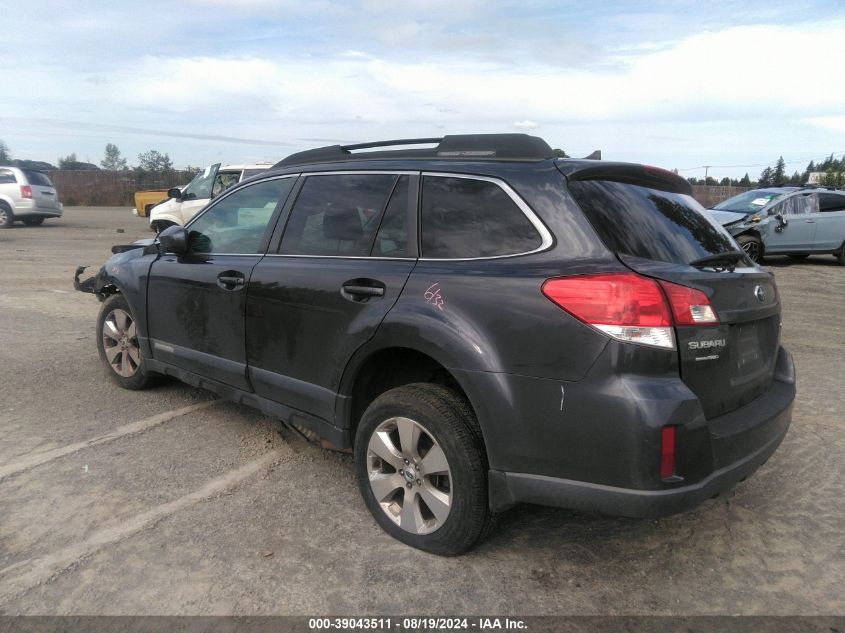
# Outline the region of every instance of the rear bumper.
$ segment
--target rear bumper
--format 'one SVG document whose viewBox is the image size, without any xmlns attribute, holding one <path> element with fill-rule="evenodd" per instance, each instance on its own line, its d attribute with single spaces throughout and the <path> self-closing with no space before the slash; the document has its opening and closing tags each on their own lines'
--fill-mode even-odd
<svg viewBox="0 0 845 633">
<path fill-rule="evenodd" d="M 545 465 L 532 471 L 503 467 L 492 459 L 489 475 L 490 508 L 498 512 L 522 502 L 634 517 L 654 517 L 685 511 L 730 488 L 756 471 L 776 450 L 785 436 L 791 423 L 795 391 L 794 367 L 789 353 L 780 347 L 773 382 L 768 390 L 752 402 L 725 415 L 705 420 L 697 407 L 690 407 L 687 400 L 678 400 L 681 406 L 672 406 L 673 398 L 682 396 L 682 392 L 668 392 L 656 408 L 639 396 L 629 411 L 622 410 L 609 422 L 604 421 L 601 409 L 594 408 L 591 416 L 584 415 L 578 422 L 564 419 L 554 427 L 581 428 L 578 434 L 567 432 L 565 444 L 546 431 L 546 444 L 556 449 L 560 465 Z M 654 442 L 663 424 L 679 424 L 677 455 L 679 467 L 677 481 L 662 481 L 658 478 L 659 444 Z M 568 465 L 581 455 L 585 461 L 577 471 Z M 605 399 L 597 401 L 610 410 L 612 402 Z M 577 440 L 576 450 L 568 451 Z M 534 445 L 535 456 L 541 450 Z"/>
<path fill-rule="evenodd" d="M 16 204 L 13 212 L 16 218 L 31 217 L 61 217 L 63 213 L 63 206 L 60 202 L 58 207 L 39 207 L 31 200 L 21 200 Z"/>
<path fill-rule="evenodd" d="M 496 498 L 498 502 L 493 506 L 503 509 L 521 502 L 598 512 L 610 515 L 646 518 L 669 515 L 692 509 L 704 501 L 729 489 L 755 472 L 776 450 L 785 436 L 790 423 L 792 405 L 782 412 L 775 421 L 778 432 L 759 448 L 735 462 L 716 471 L 703 480 L 694 484 L 666 490 L 643 490 L 629 489 L 531 474 L 489 471 L 491 499 Z"/>
</svg>

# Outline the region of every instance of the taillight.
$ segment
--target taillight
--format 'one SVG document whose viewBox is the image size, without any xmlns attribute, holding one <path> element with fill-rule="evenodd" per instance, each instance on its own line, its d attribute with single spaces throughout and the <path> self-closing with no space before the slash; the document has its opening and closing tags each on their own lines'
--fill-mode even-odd
<svg viewBox="0 0 845 633">
<path fill-rule="evenodd" d="M 675 474 L 675 433 L 676 427 L 672 426 L 664 426 L 661 430 L 661 452 L 659 474 L 661 479 L 667 479 L 671 477 Z"/>
<path fill-rule="evenodd" d="M 32 199 L 32 189 L 30 185 L 21 185 L 20 188 L 21 193 L 21 197 L 27 199 Z"/>
<path fill-rule="evenodd" d="M 666 294 L 670 304 L 676 325 L 719 325 L 719 320 L 712 308 L 708 299 L 704 293 L 695 289 L 660 280 L 660 284 Z"/>
<path fill-rule="evenodd" d="M 632 273 L 610 273 L 604 274 L 574 276 L 547 280 L 542 287 L 543 294 L 556 304 L 580 320 L 619 340 L 673 349 L 674 345 L 671 314 L 658 284 L 654 280 Z"/>
<path fill-rule="evenodd" d="M 543 284 L 542 291 L 547 298 L 580 320 L 619 340 L 671 349 L 675 349 L 672 325 L 710 325 L 720 323 L 707 298 L 701 291 L 665 281 L 657 281 L 632 272 L 586 275 L 549 279 Z"/>
</svg>

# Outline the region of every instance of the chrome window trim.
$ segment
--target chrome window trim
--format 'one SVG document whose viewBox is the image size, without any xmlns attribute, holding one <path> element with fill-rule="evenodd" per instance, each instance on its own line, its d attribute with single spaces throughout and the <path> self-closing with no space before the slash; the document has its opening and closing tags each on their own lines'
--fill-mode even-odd
<svg viewBox="0 0 845 633">
<path fill-rule="evenodd" d="M 505 182 L 499 178 L 479 175 L 444 172 L 422 171 L 421 176 L 456 178 L 485 181 L 499 186 L 511 199 L 523 213 L 541 236 L 541 244 L 534 250 L 504 255 L 458 258 L 434 258 L 420 257 L 418 261 L 474 261 L 510 258 L 538 253 L 548 249 L 554 244 L 554 239 L 545 225 L 522 198 Z M 421 216 L 422 210 L 420 205 L 418 212 L 421 225 Z M 421 184 L 421 189 L 425 185 Z"/>
<path fill-rule="evenodd" d="M 354 170 L 332 171 L 308 172 L 302 172 L 299 174 L 305 177 L 314 176 L 345 175 L 407 175 L 412 176 L 419 175 L 420 171 L 406 170 L 388 170 L 382 169 L 380 170 Z"/>
<path fill-rule="evenodd" d="M 288 258 L 305 258 L 328 259 L 370 260 L 395 261 L 417 261 L 417 258 L 403 257 L 368 256 L 354 256 L 332 255 L 316 255 L 267 253 L 265 257 Z"/>
</svg>

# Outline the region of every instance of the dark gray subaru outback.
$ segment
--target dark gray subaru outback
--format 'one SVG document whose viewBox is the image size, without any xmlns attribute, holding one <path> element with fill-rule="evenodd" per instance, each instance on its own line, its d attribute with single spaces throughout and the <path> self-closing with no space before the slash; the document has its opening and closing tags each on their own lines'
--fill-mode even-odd
<svg viewBox="0 0 845 633">
<path fill-rule="evenodd" d="M 157 375 L 170 375 L 286 420 L 342 449 L 353 449 L 358 483 L 367 507 L 386 532 L 413 547 L 448 556 L 464 552 L 488 535 L 494 515 L 522 501 L 640 518 L 688 510 L 750 475 L 774 453 L 789 427 L 796 385 L 791 357 L 779 343 L 781 304 L 773 276 L 754 265 L 726 232 L 691 197 L 688 183 L 670 172 L 640 165 L 557 158 L 543 140 L 525 135 L 469 135 L 316 149 L 292 155 L 269 170 L 226 191 L 185 227 L 172 227 L 151 241 L 120 247 L 95 277 L 76 285 L 102 299 L 97 338 L 100 355 L 111 376 L 126 388 L 142 389 Z M 424 143 L 434 148 L 389 149 Z"/>
</svg>

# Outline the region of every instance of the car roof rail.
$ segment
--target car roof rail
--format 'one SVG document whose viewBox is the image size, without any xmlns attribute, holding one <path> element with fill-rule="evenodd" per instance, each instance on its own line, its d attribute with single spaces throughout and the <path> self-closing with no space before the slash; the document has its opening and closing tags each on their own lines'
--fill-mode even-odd
<svg viewBox="0 0 845 633">
<path fill-rule="evenodd" d="M 426 159 L 523 161 L 539 161 L 554 157 L 554 151 L 543 139 L 525 134 L 514 133 L 506 134 L 484 134 L 450 135 L 434 138 L 400 139 L 345 145 L 336 145 L 321 147 L 292 154 L 275 164 L 273 168 L 282 168 L 301 164 L 333 162 L 367 159 L 395 159 L 399 158 Z M 363 150 L 400 146 L 427 145 L 437 145 L 432 148 L 420 148 L 359 152 Z"/>
</svg>

